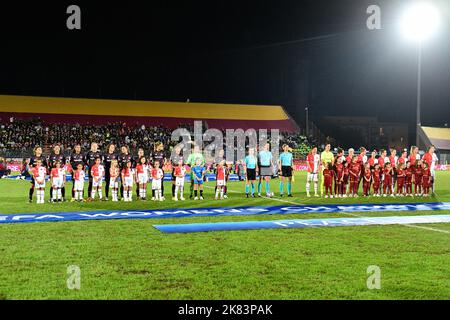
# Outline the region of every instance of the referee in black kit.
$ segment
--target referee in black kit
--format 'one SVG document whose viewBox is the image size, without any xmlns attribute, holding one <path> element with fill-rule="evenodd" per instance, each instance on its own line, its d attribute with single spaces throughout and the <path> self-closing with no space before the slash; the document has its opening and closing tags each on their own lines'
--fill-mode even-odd
<svg viewBox="0 0 450 320">
<path fill-rule="evenodd" d="M 74 151 L 73 152 L 70 156 L 70 163 L 72 170 L 72 183 L 73 181 L 72 188 L 72 197 L 71 202 L 75 202 L 75 192 L 74 187 L 75 189 L 74 173 L 77 169 L 78 165 L 82 164 L 84 169 L 85 165 L 85 157 L 82 153 L 81 146 L 80 144 L 76 144 L 74 147 Z"/>
<path fill-rule="evenodd" d="M 88 201 L 92 200 L 91 196 L 92 188 L 92 182 L 93 184 L 91 173 L 91 169 L 95 163 L 95 159 L 99 158 L 103 161 L 101 153 L 98 150 L 98 144 L 94 142 L 92 144 L 91 142 L 91 147 L 90 151 L 86 153 L 85 158 L 85 163 L 88 167 L 88 175 L 89 179 L 88 192 Z"/>
</svg>

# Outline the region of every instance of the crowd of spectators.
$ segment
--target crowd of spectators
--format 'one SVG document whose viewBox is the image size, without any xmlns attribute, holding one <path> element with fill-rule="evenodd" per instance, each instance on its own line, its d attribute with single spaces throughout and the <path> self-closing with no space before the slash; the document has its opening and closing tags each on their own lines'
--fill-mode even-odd
<svg viewBox="0 0 450 320">
<path fill-rule="evenodd" d="M 124 145 L 129 145 L 131 154 L 137 154 L 138 148 L 143 148 L 146 150 L 152 150 L 155 143 L 159 141 L 164 143 L 166 151 L 178 143 L 171 140 L 172 129 L 162 126 L 132 125 L 125 123 L 110 123 L 103 125 L 57 124 L 45 124 L 39 119 L 32 120 L 0 119 L 0 155 L 10 158 L 11 157 L 20 158 L 30 156 L 34 147 L 38 145 L 43 147 L 47 146 L 51 147 L 56 144 L 60 144 L 64 154 L 68 154 L 76 143 L 81 144 L 83 150 L 89 150 L 91 142 L 96 141 L 101 149 L 105 149 L 108 144 L 113 143 L 119 146 Z M 304 148 L 307 143 L 306 137 L 296 133 L 280 133 L 280 146 L 284 143 L 289 144 L 293 149 Z M 180 126 L 193 132 L 193 124 L 186 124 Z"/>
</svg>

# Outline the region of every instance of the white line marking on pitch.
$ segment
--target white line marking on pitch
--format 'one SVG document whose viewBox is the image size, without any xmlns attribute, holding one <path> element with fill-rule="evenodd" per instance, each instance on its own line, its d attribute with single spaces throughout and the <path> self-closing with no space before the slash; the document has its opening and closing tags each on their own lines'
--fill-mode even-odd
<svg viewBox="0 0 450 320">
<path fill-rule="evenodd" d="M 401 223 L 397 225 L 401 225 L 407 227 L 421 229 L 438 232 L 443 233 L 450 234 L 450 231 L 434 228 L 429 227 L 419 226 L 412 224 L 401 224 Z M 371 217 L 366 217 L 351 213 L 345 212 L 341 212 L 344 214 L 355 217 L 362 218 L 369 218 Z"/>
<path fill-rule="evenodd" d="M 406 227 L 415 228 L 426 230 L 443 233 L 448 234 L 450 234 L 450 231 L 435 228 L 419 226 L 411 224 L 398 224 Z M 304 205 L 306 204 L 297 203 L 285 200 L 284 200 L 262 196 L 262 198 L 265 198 L 271 200 L 288 203 L 298 205 Z M 346 212 L 340 212 L 340 213 L 351 216 L 361 218 L 369 218 L 371 217 L 366 217 L 352 213 Z M 233 193 L 240 193 L 239 191 L 229 189 L 227 190 Z M 206 186 L 205 187 L 207 188 L 214 189 L 214 187 Z"/>
</svg>

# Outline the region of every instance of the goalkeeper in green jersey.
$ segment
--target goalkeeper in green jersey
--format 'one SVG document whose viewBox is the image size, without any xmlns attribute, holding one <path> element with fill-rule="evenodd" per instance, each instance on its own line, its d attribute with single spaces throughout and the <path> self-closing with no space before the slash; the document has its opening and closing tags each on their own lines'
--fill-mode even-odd
<svg viewBox="0 0 450 320">
<path fill-rule="evenodd" d="M 194 176 L 192 168 L 196 166 L 196 163 L 197 159 L 201 159 L 201 166 L 205 166 L 205 160 L 203 155 L 200 151 L 200 149 L 198 145 L 194 145 L 193 150 L 193 151 L 188 157 L 186 164 L 189 166 L 190 170 L 190 178 L 191 182 L 190 187 L 190 198 L 191 200 L 193 196 L 194 186 Z"/>
</svg>

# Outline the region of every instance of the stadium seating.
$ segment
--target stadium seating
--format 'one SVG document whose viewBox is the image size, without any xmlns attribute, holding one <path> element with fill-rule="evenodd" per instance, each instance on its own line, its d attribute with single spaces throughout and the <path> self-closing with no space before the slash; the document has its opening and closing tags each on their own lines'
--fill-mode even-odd
<svg viewBox="0 0 450 320">
<path fill-rule="evenodd" d="M 130 124 L 161 125 L 172 129 L 177 127 L 181 124 L 191 123 L 195 120 L 206 122 L 209 128 L 226 129 L 248 128 L 261 129 L 279 129 L 284 132 L 297 132 L 298 127 L 281 106 L 238 105 L 226 104 L 165 102 L 85 99 L 37 97 L 23 96 L 0 96 L 0 118 L 32 119 L 38 117 L 46 123 L 76 123 L 93 125 L 117 122 L 125 122 Z"/>
<path fill-rule="evenodd" d="M 421 147 L 425 148 L 430 145 L 434 145 L 439 152 L 439 159 L 441 164 L 446 164 L 450 163 L 450 128 L 443 128 L 433 127 L 419 126 L 419 136 L 422 144 Z"/>
</svg>

